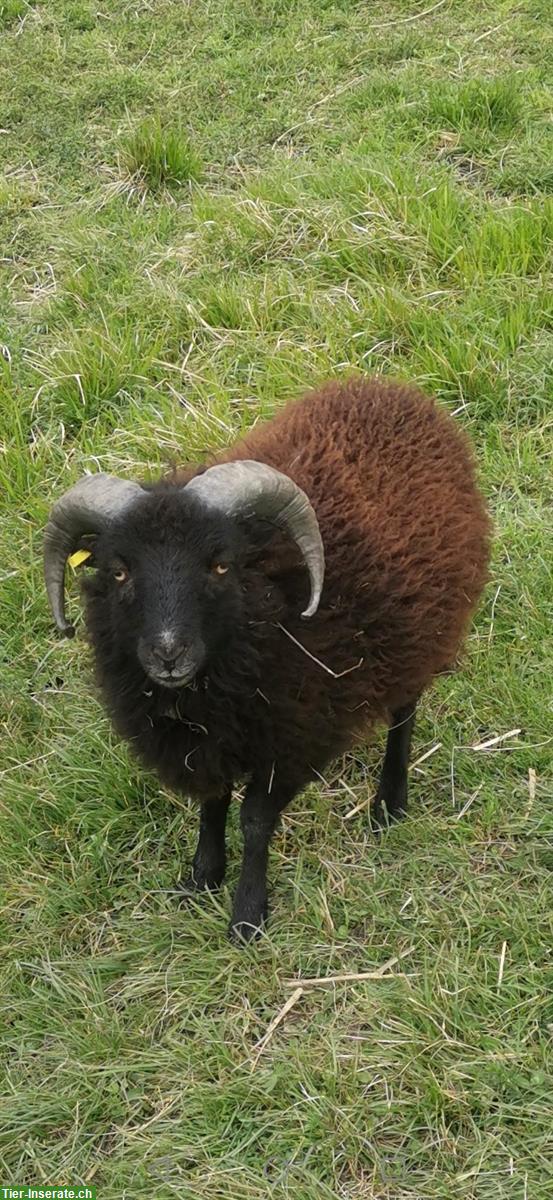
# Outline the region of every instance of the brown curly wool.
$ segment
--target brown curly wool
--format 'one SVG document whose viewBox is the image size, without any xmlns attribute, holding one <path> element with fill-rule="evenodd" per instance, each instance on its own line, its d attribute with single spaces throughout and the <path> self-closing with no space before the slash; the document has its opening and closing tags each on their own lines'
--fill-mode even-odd
<svg viewBox="0 0 553 1200">
<path fill-rule="evenodd" d="M 436 674 L 452 667 L 486 579 L 491 524 L 476 482 L 472 453 L 467 437 L 448 413 L 411 385 L 374 378 L 353 378 L 346 382 L 332 382 L 284 408 L 273 420 L 256 428 L 214 462 L 249 458 L 267 463 L 290 476 L 304 489 L 316 510 L 326 554 L 326 575 L 321 608 L 312 623 L 296 617 L 306 591 L 296 551 L 282 540 L 263 565 L 266 573 L 282 583 L 290 570 L 286 630 L 335 675 L 328 674 L 280 631 L 275 640 L 270 672 L 264 663 L 264 688 L 288 699 L 290 721 L 300 739 L 312 737 L 314 715 L 325 703 L 332 707 L 333 753 L 356 732 L 416 698 Z"/>
</svg>

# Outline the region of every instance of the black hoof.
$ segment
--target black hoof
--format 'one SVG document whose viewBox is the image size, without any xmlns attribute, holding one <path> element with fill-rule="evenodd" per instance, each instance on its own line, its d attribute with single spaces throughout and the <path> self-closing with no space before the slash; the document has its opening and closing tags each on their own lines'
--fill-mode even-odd
<svg viewBox="0 0 553 1200">
<path fill-rule="evenodd" d="M 197 877 L 192 873 L 183 879 L 178 881 L 176 888 L 178 895 L 178 904 L 185 905 L 190 900 L 196 898 L 202 893 L 215 892 L 219 890 L 222 880 L 218 879 L 209 879 L 203 876 Z"/>
<path fill-rule="evenodd" d="M 268 913 L 268 907 L 266 903 L 260 905 L 249 905 L 241 909 L 236 905 L 229 928 L 230 939 L 237 944 L 245 944 L 259 939 L 265 930 Z"/>
<path fill-rule="evenodd" d="M 264 932 L 265 926 L 263 919 L 260 924 L 256 924 L 244 921 L 238 922 L 231 922 L 229 926 L 229 937 L 232 942 L 237 945 L 244 945 L 259 940 Z"/>
<path fill-rule="evenodd" d="M 371 827 L 376 834 L 380 833 L 389 828 L 404 818 L 407 814 L 407 802 L 399 802 L 395 799 L 387 805 L 384 798 L 377 796 L 372 807 L 370 815 Z"/>
</svg>

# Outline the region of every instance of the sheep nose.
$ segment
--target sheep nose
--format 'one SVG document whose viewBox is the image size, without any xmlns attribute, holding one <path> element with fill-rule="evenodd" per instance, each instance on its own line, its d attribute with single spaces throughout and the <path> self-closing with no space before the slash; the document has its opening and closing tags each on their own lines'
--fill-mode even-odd
<svg viewBox="0 0 553 1200">
<path fill-rule="evenodd" d="M 152 647 L 152 653 L 155 659 L 166 669 L 170 670 L 184 652 L 186 648 L 185 643 L 178 640 L 177 636 L 169 632 L 161 634 L 157 641 Z"/>
</svg>

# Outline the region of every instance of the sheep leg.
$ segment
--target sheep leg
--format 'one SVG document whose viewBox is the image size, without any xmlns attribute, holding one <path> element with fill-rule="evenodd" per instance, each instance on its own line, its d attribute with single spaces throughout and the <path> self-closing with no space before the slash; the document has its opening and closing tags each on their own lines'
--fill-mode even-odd
<svg viewBox="0 0 553 1200">
<path fill-rule="evenodd" d="M 196 892 L 217 888 L 223 882 L 226 866 L 226 856 L 225 833 L 227 816 L 231 798 L 231 791 L 222 797 L 204 800 L 200 806 L 199 836 L 190 876 L 178 886 L 187 896 Z"/>
<path fill-rule="evenodd" d="M 241 811 L 241 825 L 243 836 L 243 856 L 241 872 L 234 900 L 232 916 L 229 933 L 234 940 L 248 942 L 260 936 L 267 917 L 267 873 L 269 844 L 280 813 L 290 801 L 296 789 L 273 787 L 269 793 L 266 787 L 260 788 L 253 780 L 246 792 Z"/>
<path fill-rule="evenodd" d="M 386 749 L 372 815 L 377 826 L 387 825 L 392 819 L 398 819 L 406 814 L 408 803 L 408 763 L 415 718 L 417 700 L 392 712 L 392 722 L 388 732 Z"/>
</svg>

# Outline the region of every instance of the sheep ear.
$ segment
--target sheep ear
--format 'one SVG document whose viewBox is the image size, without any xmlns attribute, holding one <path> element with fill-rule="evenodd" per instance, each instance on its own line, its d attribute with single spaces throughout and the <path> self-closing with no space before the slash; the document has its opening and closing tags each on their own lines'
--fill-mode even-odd
<svg viewBox="0 0 553 1200">
<path fill-rule="evenodd" d="M 263 518 L 284 530 L 294 539 L 301 551 L 310 576 L 311 592 L 309 604 L 301 616 L 310 617 L 317 611 L 324 581 L 324 550 L 316 515 L 307 495 L 291 478 L 265 464 L 250 460 L 239 460 L 213 466 L 186 485 L 187 494 L 195 495 L 208 507 L 221 510 L 232 516 L 241 517 L 253 516 Z"/>
<path fill-rule="evenodd" d="M 68 566 L 73 567 L 84 565 L 91 567 L 96 565 L 95 554 L 94 552 L 97 540 L 97 535 L 85 535 L 78 538 L 77 543 L 67 560 Z"/>
</svg>

